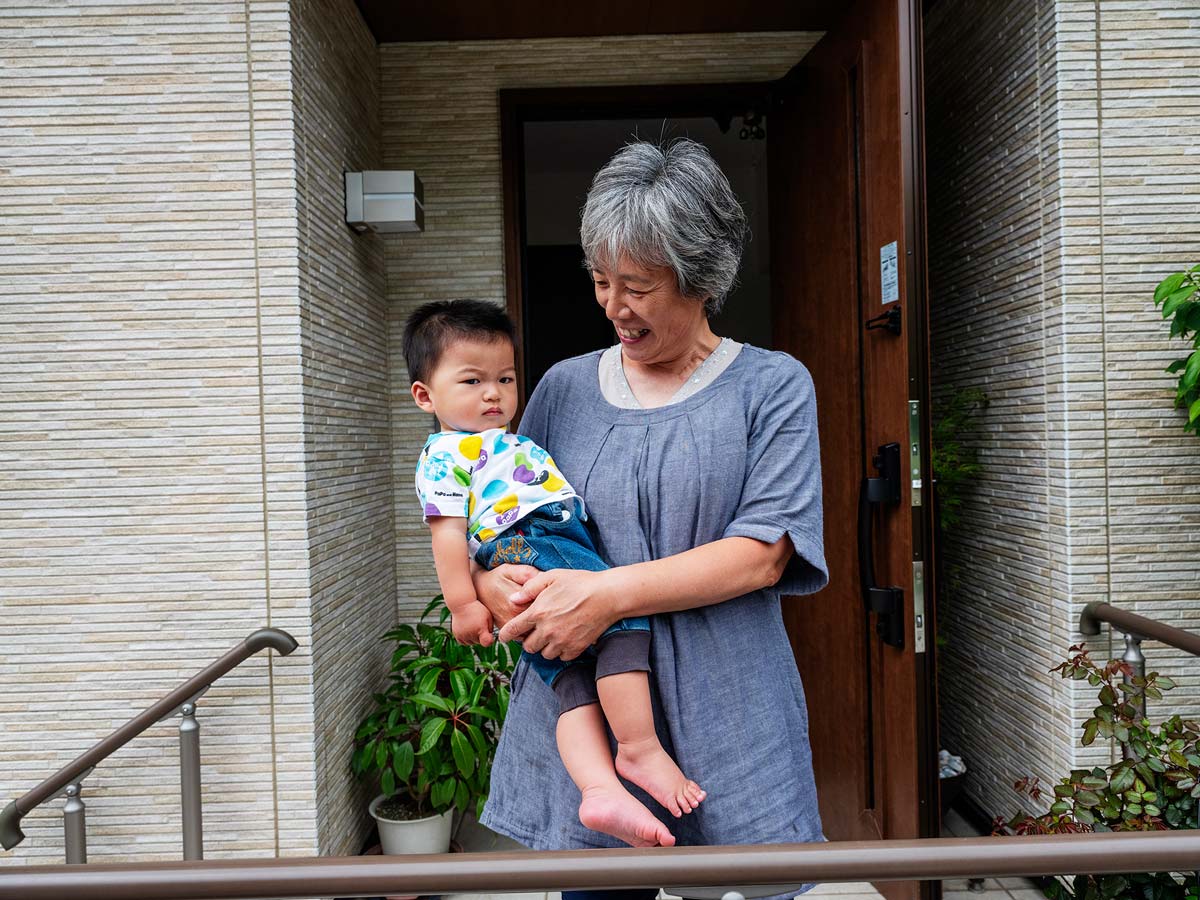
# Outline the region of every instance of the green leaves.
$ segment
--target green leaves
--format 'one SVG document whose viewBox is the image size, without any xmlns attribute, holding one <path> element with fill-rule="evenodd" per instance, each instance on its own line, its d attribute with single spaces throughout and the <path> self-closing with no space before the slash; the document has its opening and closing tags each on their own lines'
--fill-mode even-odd
<svg viewBox="0 0 1200 900">
<path fill-rule="evenodd" d="M 1168 318 L 1174 314 L 1184 302 L 1190 299 L 1197 289 L 1189 284 L 1184 288 L 1177 290 L 1166 296 L 1163 306 L 1162 314 L 1164 318 Z"/>
<path fill-rule="evenodd" d="M 1167 373 L 1179 376 L 1175 394 L 1175 407 L 1187 410 L 1187 420 L 1183 428 L 1200 436 L 1200 264 L 1184 272 L 1178 272 L 1164 278 L 1154 290 L 1154 304 L 1161 305 L 1163 319 L 1171 319 L 1170 337 L 1190 340 L 1193 350 L 1186 358 L 1173 361 L 1166 369 Z"/>
<path fill-rule="evenodd" d="M 1092 661 L 1081 645 L 1071 647 L 1072 656 L 1052 670 L 1064 677 L 1096 686 L 1099 704 L 1083 725 L 1082 744 L 1088 744 L 1103 738 L 1122 742 L 1125 758 L 1106 767 L 1075 769 L 1053 786 L 1053 802 L 1043 815 L 1018 814 L 1007 825 L 1017 834 L 1137 831 L 1195 827 L 1200 796 L 1200 724 L 1174 715 L 1155 727 L 1143 714 L 1145 698 L 1158 698 L 1176 686 L 1172 680 L 1154 673 L 1139 675 L 1120 659 L 1100 665 Z M 1080 875 L 1056 882 L 1047 889 L 1047 896 L 1067 898 L 1096 898 L 1107 897 L 1184 898 L 1183 885 L 1173 873 L 1160 872 L 1102 876 Z M 1026 778 L 1017 783 L 1016 788 L 1038 803 L 1043 794 L 1036 779 Z"/>
<path fill-rule="evenodd" d="M 1174 273 L 1162 280 L 1156 288 L 1154 294 L 1154 301 L 1155 305 L 1162 303 L 1166 298 L 1176 292 L 1188 277 L 1188 273 Z"/>
<path fill-rule="evenodd" d="M 447 724 L 447 720 L 442 718 L 434 718 L 426 720 L 421 730 L 420 741 L 419 747 L 417 751 L 417 755 L 421 755 L 426 753 L 433 748 Z"/>
<path fill-rule="evenodd" d="M 481 811 L 488 792 L 491 765 L 508 701 L 510 671 L 520 652 L 519 645 L 460 646 L 445 626 L 449 615 L 440 596 L 428 604 L 419 623 L 398 625 L 384 635 L 390 643 L 389 688 L 373 695 L 373 706 L 356 728 L 349 767 L 356 776 L 377 784 L 385 795 L 402 795 L 417 813 L 441 812 L 452 807 L 465 811 Z"/>
<path fill-rule="evenodd" d="M 402 781 L 407 781 L 413 769 L 415 760 L 415 752 L 410 742 L 404 742 L 393 746 L 393 768 L 395 776 Z"/>
<path fill-rule="evenodd" d="M 475 752 L 468 740 L 461 731 L 455 730 L 451 736 L 451 745 L 454 760 L 460 774 L 465 777 L 471 775 L 475 767 Z"/>
</svg>

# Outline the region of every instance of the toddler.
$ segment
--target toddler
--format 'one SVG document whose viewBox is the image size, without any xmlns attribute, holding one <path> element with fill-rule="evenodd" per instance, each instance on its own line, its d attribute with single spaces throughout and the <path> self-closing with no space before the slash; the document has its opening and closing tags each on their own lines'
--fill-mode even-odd
<svg viewBox="0 0 1200 900">
<path fill-rule="evenodd" d="M 513 324 L 499 307 L 476 299 L 427 303 L 409 317 L 402 342 L 416 406 L 436 416 L 439 430 L 427 439 L 417 466 L 416 488 L 430 532 L 437 576 L 451 615 L 453 634 L 459 642 L 490 644 L 493 638 L 492 616 L 475 594 L 470 572 L 470 557 L 488 569 L 506 563 L 597 571 L 608 568 L 596 551 L 585 525 L 585 506 L 542 447 L 506 430 L 517 404 Z M 659 742 L 654 727 L 648 682 L 650 631 L 647 618 L 622 619 L 606 631 L 584 657 L 566 662 L 525 653 L 532 668 L 555 693 L 560 707 L 555 739 L 565 768 L 581 792 L 580 821 L 587 827 L 613 836 L 633 846 L 672 846 L 676 838 L 655 816 L 623 787 L 616 773 L 643 788 L 676 817 L 692 811 L 706 796 L 696 783 L 686 778 Z M 617 741 L 615 768 L 605 728 L 605 720 Z"/>
</svg>

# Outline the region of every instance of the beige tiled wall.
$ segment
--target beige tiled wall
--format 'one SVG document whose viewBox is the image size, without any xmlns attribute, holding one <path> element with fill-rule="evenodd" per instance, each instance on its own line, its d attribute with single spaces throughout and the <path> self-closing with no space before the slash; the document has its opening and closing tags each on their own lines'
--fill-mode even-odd
<svg viewBox="0 0 1200 900">
<path fill-rule="evenodd" d="M 1116 605 L 1200 631 L 1200 557 L 1196 534 L 1200 516 L 1200 440 L 1181 431 L 1186 412 L 1171 408 L 1175 379 L 1162 371 L 1170 361 L 1186 354 L 1184 342 L 1168 337 L 1168 327 L 1150 301 L 1155 285 L 1163 276 L 1200 262 L 1200 131 L 1196 128 L 1200 75 L 1196 51 L 1200 44 L 1200 7 L 1190 0 L 1103 1 L 1089 8 L 1076 1 L 1064 5 L 1079 31 L 1080 51 L 1090 46 L 1096 71 L 1093 88 L 1099 111 L 1092 127 L 1100 140 L 1091 149 L 1092 171 L 1099 176 L 1098 190 L 1087 199 L 1089 225 L 1081 225 L 1080 242 L 1096 249 L 1104 346 L 1103 356 L 1104 448 L 1107 566 L 1095 578 Z M 1173 696 L 1177 710 L 1200 717 L 1200 670 L 1195 659 L 1161 646 L 1147 645 L 1147 658 L 1182 684 Z"/>
<path fill-rule="evenodd" d="M 409 383 L 398 343 L 404 319 L 420 302 L 466 295 L 504 303 L 501 164 L 498 94 L 499 89 L 769 80 L 781 76 L 802 57 L 820 35 L 805 33 L 771 33 L 392 44 L 381 45 L 384 162 L 388 168 L 416 169 L 425 186 L 425 233 L 388 238 L 386 253 L 391 343 L 395 501 L 399 601 L 403 610 L 414 613 L 437 591 L 428 539 L 412 490 L 412 469 L 432 422 L 409 401 Z"/>
<path fill-rule="evenodd" d="M 969 4 L 951 1 L 935 6 L 927 24 L 926 63 L 934 390 L 943 400 L 961 386 L 979 386 L 991 400 L 970 439 L 985 466 L 960 528 L 944 540 L 947 563 L 963 573 L 941 621 L 949 642 L 941 654 L 944 742 L 975 764 L 969 790 L 990 812 L 1010 813 L 1016 805 L 1011 783 L 1027 773 L 1053 778 L 1071 764 L 1111 758 L 1113 747 L 1078 748 L 1078 726 L 1094 704 L 1094 693 L 1046 674 L 1076 639 L 1079 611 L 1090 600 L 1105 600 L 1186 626 L 1200 607 L 1200 569 L 1191 528 L 1200 512 L 1200 445 L 1182 433 L 1165 364 L 1180 352 L 1149 300 L 1155 283 L 1166 274 L 1200 261 L 1200 227 L 1194 214 L 1200 183 L 1200 138 L 1186 128 L 1187 98 L 1200 84 L 1186 51 L 1200 40 L 1200 12 L 1189 2 L 1140 3 L 1079 0 Z M 1182 682 L 1170 708 L 1196 713 L 1200 698 L 1194 663 L 1149 645 L 1150 660 Z M 1108 636 L 1094 643 L 1101 657 L 1109 650 Z"/>
<path fill-rule="evenodd" d="M 318 837 L 322 854 L 353 854 L 359 851 L 367 825 L 366 798 L 347 768 L 353 733 L 373 691 L 380 687 L 389 651 L 378 639 L 396 620 L 395 577 L 387 364 L 387 323 L 382 239 L 371 233 L 356 235 L 344 223 L 343 171 L 380 168 L 379 67 L 375 41 L 350 0 L 292 0 L 294 68 L 306 435 L 305 447 L 309 539 L 311 550 L 311 598 Z"/>
<path fill-rule="evenodd" d="M 285 628 L 301 648 L 283 661 L 260 654 L 218 682 L 201 702 L 206 853 L 212 857 L 355 851 L 363 830 L 361 799 L 348 783 L 347 750 L 366 693 L 379 683 L 383 660 L 376 637 L 395 617 L 382 245 L 376 237 L 352 235 L 342 221 L 342 169 L 379 164 L 378 61 L 373 41 L 350 0 L 239 0 L 166 5 L 76 4 L 57 10 L 7 7 L 0 18 L 4 55 L 0 110 L 6 124 L 0 216 L 0 405 L 0 621 L 0 803 L 15 798 L 259 626 Z M 174 858 L 180 854 L 177 743 L 173 722 L 156 726 L 105 762 L 86 780 L 91 860 Z M 62 860 L 58 801 L 26 818 L 27 840 L 2 863 Z"/>
<path fill-rule="evenodd" d="M 293 141 L 287 3 L 237 1 L 156 6 L 100 5 L 6 7 L 0 22 L 4 47 L 0 113 L 5 122 L 0 224 L 0 514 L 0 798 L 13 799 L 261 625 L 292 631 L 302 648 L 283 661 L 259 655 L 219 682 L 201 702 L 206 847 L 212 856 L 311 852 L 315 847 L 308 553 L 301 412 Z M 159 725 L 112 757 L 84 782 L 93 860 L 179 856 L 177 741 L 174 722 Z M 1 863 L 62 860 L 57 800 L 26 818 L 27 841 Z"/>
</svg>

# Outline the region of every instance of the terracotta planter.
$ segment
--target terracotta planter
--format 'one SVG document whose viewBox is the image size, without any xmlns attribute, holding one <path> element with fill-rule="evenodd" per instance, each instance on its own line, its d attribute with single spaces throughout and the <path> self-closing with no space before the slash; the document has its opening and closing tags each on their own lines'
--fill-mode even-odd
<svg viewBox="0 0 1200 900">
<path fill-rule="evenodd" d="M 453 819 L 453 810 L 416 820 L 393 820 L 380 817 L 377 813 L 377 807 L 385 798 L 381 795 L 371 802 L 368 811 L 377 822 L 383 853 L 391 855 L 436 853 L 448 853 Z"/>
</svg>

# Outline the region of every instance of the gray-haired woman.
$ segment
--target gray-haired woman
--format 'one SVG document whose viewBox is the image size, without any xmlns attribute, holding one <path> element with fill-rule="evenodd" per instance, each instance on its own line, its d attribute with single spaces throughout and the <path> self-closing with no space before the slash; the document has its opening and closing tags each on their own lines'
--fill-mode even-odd
<svg viewBox="0 0 1200 900">
<path fill-rule="evenodd" d="M 639 141 L 623 148 L 597 173 L 584 206 L 581 237 L 598 302 L 617 331 L 618 345 L 559 363 L 547 373 L 530 399 L 519 430 L 551 451 L 559 467 L 586 500 L 601 554 L 615 567 L 602 573 L 507 566 L 477 574 L 477 592 L 504 626 L 501 635 L 549 658 L 580 656 L 615 620 L 636 615 L 652 616 L 651 682 L 657 725 L 664 747 L 709 793 L 694 813 L 669 823 L 680 845 L 814 841 L 822 838 L 811 763 L 803 692 L 781 614 L 779 596 L 811 593 L 826 584 L 816 412 L 811 378 L 795 358 L 717 337 L 708 326 L 735 282 L 746 230 L 745 217 L 724 175 L 703 146 L 681 139 L 665 147 Z M 484 824 L 538 850 L 616 846 L 615 840 L 583 828 L 575 814 L 579 796 L 558 758 L 554 736 L 558 705 L 550 689 L 520 666 L 514 674 L 512 699 L 494 766 Z M 659 816 L 670 816 L 636 787 L 633 793 Z"/>
</svg>

